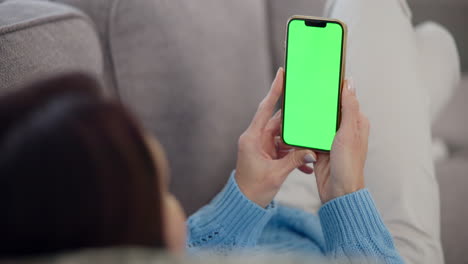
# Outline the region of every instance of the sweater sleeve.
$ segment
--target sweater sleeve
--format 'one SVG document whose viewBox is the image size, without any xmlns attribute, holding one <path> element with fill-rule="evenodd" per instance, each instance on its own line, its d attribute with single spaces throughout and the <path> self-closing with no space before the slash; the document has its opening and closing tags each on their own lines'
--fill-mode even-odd
<svg viewBox="0 0 468 264">
<path fill-rule="evenodd" d="M 392 237 L 384 224 L 371 196 L 368 190 L 364 189 L 335 199 L 323 205 L 319 211 L 319 216 L 323 230 L 325 241 L 326 254 L 333 258 L 355 260 L 355 258 L 367 258 L 376 259 L 385 263 L 404 263 L 402 259 L 394 245 Z"/>
<path fill-rule="evenodd" d="M 235 172 L 234 170 L 224 189 L 206 206 L 202 208 L 190 217 L 187 222 L 188 229 L 187 244 L 189 254 L 203 251 L 207 251 L 218 254 L 226 254 L 234 250 L 240 250 L 255 246 L 265 226 L 276 211 L 276 206 L 273 201 L 267 208 L 263 208 L 248 199 L 240 190 L 234 177 Z"/>
</svg>

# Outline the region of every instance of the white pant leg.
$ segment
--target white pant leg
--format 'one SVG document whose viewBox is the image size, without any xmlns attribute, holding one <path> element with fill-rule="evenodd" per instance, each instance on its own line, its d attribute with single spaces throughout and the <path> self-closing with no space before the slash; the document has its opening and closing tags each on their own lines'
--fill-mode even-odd
<svg viewBox="0 0 468 264">
<path fill-rule="evenodd" d="M 424 34 L 416 33 L 411 24 L 410 13 L 404 0 L 337 0 L 331 8 L 331 17 L 339 18 L 348 24 L 349 32 L 347 64 L 347 76 L 352 76 L 355 82 L 362 109 L 369 117 L 371 124 L 371 132 L 368 159 L 365 172 L 367 186 L 371 191 L 386 223 L 394 237 L 397 248 L 408 263 L 443 263 L 443 256 L 440 243 L 440 222 L 438 186 L 435 177 L 431 155 L 430 108 L 429 94 L 438 89 L 428 87 L 434 78 L 439 78 L 439 88 L 446 87 L 448 91 L 453 84 L 448 81 L 458 74 L 459 69 L 452 66 L 457 64 L 456 49 L 451 38 L 452 43 L 446 41 L 440 45 L 449 48 L 446 55 L 453 58 L 439 62 L 446 64 L 440 67 L 452 68 L 435 76 L 427 69 L 427 61 L 420 58 L 434 58 L 433 51 L 438 50 L 436 44 L 431 48 L 422 48 Z M 296 170 L 291 174 L 276 199 L 283 203 L 315 212 L 320 205 L 313 177 L 302 174 Z M 311 186 L 309 192 L 301 191 L 308 186 Z M 441 81 L 440 76 L 448 82 Z"/>
<path fill-rule="evenodd" d="M 311 175 L 305 174 L 297 169 L 290 173 L 275 198 L 276 201 L 283 205 L 301 209 L 311 213 L 316 213 L 322 204 L 319 196 L 316 183 L 315 174 Z"/>
</svg>

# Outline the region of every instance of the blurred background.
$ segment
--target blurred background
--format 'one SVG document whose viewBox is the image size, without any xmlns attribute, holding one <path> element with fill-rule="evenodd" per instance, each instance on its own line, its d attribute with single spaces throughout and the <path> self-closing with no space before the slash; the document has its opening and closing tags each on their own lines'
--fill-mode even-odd
<svg viewBox="0 0 468 264">
<path fill-rule="evenodd" d="M 464 0 L 408 0 L 413 16 L 413 20 L 414 24 L 418 24 L 424 21 L 431 20 L 435 21 L 445 26 L 455 37 L 460 52 L 462 69 L 466 73 L 468 70 L 468 35 L 466 30 L 468 25 L 468 1 Z M 274 0 L 269 0 L 267 4 L 274 17 L 279 18 L 271 21 L 273 26 L 272 37 L 273 35 L 272 43 L 276 44 L 275 47 L 276 53 L 283 47 L 277 43 L 283 44 L 281 40 L 285 37 L 282 33 L 285 29 L 285 22 L 290 15 L 303 13 L 304 10 L 311 11 L 314 15 L 321 16 L 321 10 L 325 4 L 326 0 L 292 0 L 288 1 Z M 275 68 L 283 63 L 280 57 L 275 62 Z M 276 30 L 279 26 L 283 30 Z"/>
<path fill-rule="evenodd" d="M 26 81 L 60 72 L 83 71 L 102 77 L 107 93 L 118 97 L 137 115 L 147 129 L 156 135 L 166 149 L 172 168 L 171 190 L 181 201 L 188 214 L 192 213 L 211 199 L 223 186 L 235 166 L 237 139 L 250 122 L 259 102 L 267 91 L 276 69 L 284 63 L 283 45 L 287 18 L 296 14 L 321 16 L 325 0 L 238 0 L 234 1 L 202 0 L 0 0 L 0 90 L 4 92 Z M 468 183 L 468 82 L 468 0 L 408 0 L 415 24 L 429 20 L 439 22 L 453 34 L 459 49 L 463 78 L 453 97 L 433 124 L 437 177 L 440 185 L 442 237 L 447 263 L 468 263 L 468 256 L 465 252 L 468 244 L 468 212 L 467 208 L 468 194 L 465 189 Z"/>
</svg>

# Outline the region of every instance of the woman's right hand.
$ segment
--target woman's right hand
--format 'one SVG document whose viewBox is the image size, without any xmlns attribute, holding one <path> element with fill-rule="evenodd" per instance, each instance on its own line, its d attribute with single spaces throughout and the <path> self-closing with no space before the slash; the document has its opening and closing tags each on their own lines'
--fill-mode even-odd
<svg viewBox="0 0 468 264">
<path fill-rule="evenodd" d="M 342 92 L 341 109 L 342 118 L 340 127 L 335 137 L 330 154 L 319 153 L 317 162 L 314 167 L 319 195 L 323 204 L 333 199 L 359 190 L 365 188 L 364 179 L 364 167 L 366 159 L 368 147 L 369 125 L 368 119 L 360 112 L 360 108 L 352 82 L 346 81 Z"/>
</svg>

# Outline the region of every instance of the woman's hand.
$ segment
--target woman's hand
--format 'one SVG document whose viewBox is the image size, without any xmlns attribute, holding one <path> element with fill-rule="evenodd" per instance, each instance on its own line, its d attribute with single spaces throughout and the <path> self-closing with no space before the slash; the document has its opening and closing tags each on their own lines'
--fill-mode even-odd
<svg viewBox="0 0 468 264">
<path fill-rule="evenodd" d="M 238 154 L 236 170 L 236 180 L 240 189 L 247 198 L 265 208 L 273 199 L 288 175 L 296 168 L 300 168 L 305 173 L 311 174 L 314 170 L 304 164 L 315 162 L 316 158 L 315 153 L 309 150 L 299 150 L 288 147 L 278 141 L 278 137 L 281 128 L 281 112 L 279 111 L 272 117 L 275 106 L 283 91 L 284 70 L 280 68 L 268 94 L 259 105 L 257 112 L 247 130 L 240 136 L 238 146 Z"/>
<path fill-rule="evenodd" d="M 321 201 L 325 203 L 333 199 L 359 190 L 364 188 L 364 166 L 366 159 L 368 147 L 369 123 L 368 119 L 361 113 L 359 103 L 357 100 L 354 88 L 348 80 L 342 93 L 342 116 L 341 125 L 335 137 L 330 154 L 318 154 L 318 160 L 314 167 L 318 189 Z"/>
</svg>

